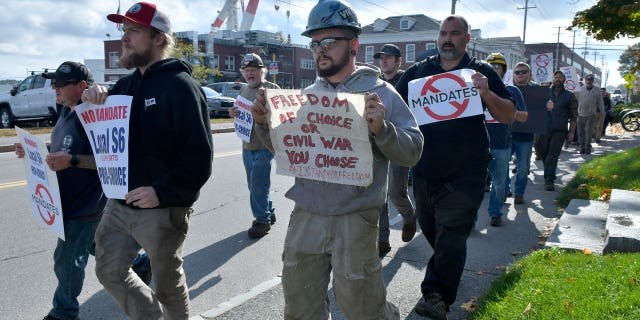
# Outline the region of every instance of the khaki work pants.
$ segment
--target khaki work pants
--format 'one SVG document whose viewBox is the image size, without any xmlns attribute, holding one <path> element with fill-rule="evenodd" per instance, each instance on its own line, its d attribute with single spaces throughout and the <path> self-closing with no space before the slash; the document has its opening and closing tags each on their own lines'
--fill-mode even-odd
<svg viewBox="0 0 640 320">
<path fill-rule="evenodd" d="M 337 303 L 347 319 L 353 320 L 382 319 L 399 319 L 398 309 L 392 304 L 386 301 L 386 290 L 381 271 L 382 267 L 377 250 L 378 222 L 379 212 L 378 208 L 336 216 L 319 215 L 304 211 L 296 207 L 291 215 L 284 246 L 284 262 L 282 280 L 285 298 L 285 320 L 325 320 L 330 318 L 327 289 L 333 271 L 333 287 Z"/>
<path fill-rule="evenodd" d="M 111 294 L 127 316 L 131 319 L 147 319 L 151 320 L 162 319 L 189 319 L 189 297 L 183 265 L 182 250 L 188 227 L 190 208 L 182 207 L 147 209 L 135 209 L 125 205 L 116 200 L 110 199 L 105 208 L 103 216 L 96 232 L 96 275 L 104 287 Z M 150 258 L 155 291 L 146 285 L 131 269 L 131 264 L 141 247 L 144 249 Z M 163 306 L 167 312 L 163 314 Z"/>
</svg>

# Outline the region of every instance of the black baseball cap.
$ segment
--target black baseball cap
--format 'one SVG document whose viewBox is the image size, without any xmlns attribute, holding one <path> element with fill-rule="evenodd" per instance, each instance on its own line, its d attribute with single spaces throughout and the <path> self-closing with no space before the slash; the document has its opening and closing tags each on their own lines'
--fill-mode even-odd
<svg viewBox="0 0 640 320">
<path fill-rule="evenodd" d="M 380 51 L 374 54 L 374 58 L 377 59 L 379 58 L 381 54 L 391 55 L 394 56 L 398 57 L 402 57 L 400 49 L 395 45 L 391 44 L 386 44 L 384 45 L 383 45 Z"/>
<path fill-rule="evenodd" d="M 82 63 L 70 61 L 66 61 L 61 64 L 54 73 L 50 73 L 46 72 L 41 75 L 47 79 L 51 79 L 55 82 L 60 83 L 73 83 L 85 80 L 89 84 L 93 84 L 93 77 L 91 71 L 84 65 Z"/>
<path fill-rule="evenodd" d="M 592 74 L 588 74 L 585 78 L 585 80 L 589 80 L 593 81 L 594 79 L 594 75 Z"/>
</svg>

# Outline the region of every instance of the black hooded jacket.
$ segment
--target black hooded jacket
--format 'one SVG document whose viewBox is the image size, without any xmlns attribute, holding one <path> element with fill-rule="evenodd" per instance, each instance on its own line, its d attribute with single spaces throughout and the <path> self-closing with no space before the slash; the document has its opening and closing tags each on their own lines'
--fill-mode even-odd
<svg viewBox="0 0 640 320">
<path fill-rule="evenodd" d="M 200 189 L 211 175 L 213 150 L 212 139 L 205 95 L 200 87 L 191 76 L 192 68 L 187 62 L 171 58 L 159 61 L 148 67 L 143 75 L 138 70 L 118 81 L 111 90 L 109 94 L 133 95 L 130 121 L 129 144 L 129 191 L 142 186 L 153 186 L 160 202 L 159 207 L 189 207 L 198 199 Z"/>
</svg>

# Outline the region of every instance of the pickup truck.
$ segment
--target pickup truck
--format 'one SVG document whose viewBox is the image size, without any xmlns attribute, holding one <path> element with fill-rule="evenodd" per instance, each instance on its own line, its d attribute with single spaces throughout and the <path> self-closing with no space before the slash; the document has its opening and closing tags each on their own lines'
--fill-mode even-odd
<svg viewBox="0 0 640 320">
<path fill-rule="evenodd" d="M 51 80 L 43 77 L 39 74 L 33 74 L 14 86 L 10 92 L 4 93 L 0 93 L 0 128 L 12 128 L 16 122 L 23 121 L 36 121 L 47 120 L 55 122 L 58 116 L 61 106 L 56 103 L 55 91 L 51 87 Z"/>
</svg>

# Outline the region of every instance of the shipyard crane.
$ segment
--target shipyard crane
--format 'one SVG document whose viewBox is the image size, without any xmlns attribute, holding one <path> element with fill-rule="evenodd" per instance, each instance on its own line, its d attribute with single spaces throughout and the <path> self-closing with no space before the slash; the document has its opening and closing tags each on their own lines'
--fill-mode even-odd
<svg viewBox="0 0 640 320">
<path fill-rule="evenodd" d="M 244 4 L 244 0 L 240 0 L 243 14 L 242 22 L 238 30 L 238 20 L 236 7 L 239 0 L 225 0 L 222 10 L 220 10 L 216 19 L 211 25 L 211 34 L 215 35 L 225 21 L 227 19 L 227 29 L 235 31 L 247 31 L 251 28 L 257 9 L 260 0 L 250 0 L 245 8 Z"/>
</svg>

